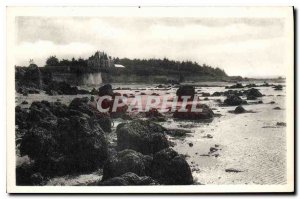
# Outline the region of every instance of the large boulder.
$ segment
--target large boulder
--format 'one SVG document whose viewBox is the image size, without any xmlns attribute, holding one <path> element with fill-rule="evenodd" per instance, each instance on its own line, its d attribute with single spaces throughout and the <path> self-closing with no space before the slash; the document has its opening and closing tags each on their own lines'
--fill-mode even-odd
<svg viewBox="0 0 300 199">
<path fill-rule="evenodd" d="M 98 95 L 101 96 L 114 96 L 114 93 L 111 85 L 110 84 L 106 84 L 102 86 L 98 89 Z"/>
<path fill-rule="evenodd" d="M 234 95 L 230 95 L 226 97 L 228 98 L 224 100 L 224 104 L 230 106 L 237 106 L 242 104 L 243 102 L 243 100 L 238 96 Z"/>
<path fill-rule="evenodd" d="M 250 96 L 257 97 L 262 97 L 263 96 L 261 92 L 257 89 L 253 88 L 250 89 L 245 91 L 245 94 L 248 96 L 246 97 Z"/>
<path fill-rule="evenodd" d="M 114 177 L 112 178 L 98 183 L 98 185 L 107 186 L 121 186 L 138 185 L 158 185 L 158 182 L 152 179 L 151 177 L 147 176 L 139 176 L 134 173 L 130 172 L 128 172 L 118 177 Z"/>
<path fill-rule="evenodd" d="M 107 141 L 104 132 L 98 123 L 98 122 L 91 118 L 75 116 L 71 116 L 70 118 L 65 119 L 65 118 L 59 121 L 59 132 L 60 145 L 64 154 L 68 160 L 69 166 L 72 166 L 74 171 L 92 171 L 98 168 L 103 165 L 107 158 Z"/>
<path fill-rule="evenodd" d="M 84 171 L 93 171 L 103 164 L 107 157 L 107 143 L 104 132 L 101 127 L 97 118 L 91 117 L 85 113 L 71 109 L 65 105 L 58 102 L 50 103 L 46 101 L 40 102 L 33 102 L 29 109 L 29 113 L 24 113 L 18 108 L 18 116 L 17 124 L 21 129 L 17 130 L 25 133 L 20 140 L 20 153 L 22 156 L 27 155 L 34 160 L 37 171 L 46 176 L 61 175 Z M 22 125 L 25 122 L 27 126 Z"/>
<path fill-rule="evenodd" d="M 240 90 L 228 90 L 224 92 L 224 95 L 227 97 L 231 95 L 242 96 L 244 95 L 244 92 Z"/>
<path fill-rule="evenodd" d="M 169 147 L 168 141 L 165 134 L 167 130 L 163 127 L 155 123 L 149 121 L 137 120 L 133 120 L 132 122 L 128 123 L 119 124 L 116 131 L 117 135 L 118 148 L 121 150 L 126 149 L 132 149 L 136 151 L 140 152 L 144 154 L 151 154 L 159 151 L 162 149 Z"/>
<path fill-rule="evenodd" d="M 191 100 L 193 99 L 195 94 L 195 90 L 194 86 L 186 85 L 182 85 L 184 86 L 180 86 L 176 92 L 177 97 L 178 95 L 178 100 L 181 101 L 183 96 L 189 96 Z"/>
<path fill-rule="evenodd" d="M 111 120 L 108 114 L 102 113 L 95 108 L 90 105 L 89 102 L 89 98 L 85 97 L 81 98 L 74 98 L 71 102 L 69 106 L 69 109 L 81 112 L 86 114 L 93 118 L 98 122 L 102 129 L 106 132 L 111 132 L 111 128 L 112 124 Z"/>
<path fill-rule="evenodd" d="M 106 180 L 110 178 L 117 177 L 128 172 L 132 172 L 140 176 L 150 175 L 151 170 L 150 166 L 151 168 L 152 157 L 147 155 L 144 155 L 140 153 L 130 149 L 126 149 L 126 150 L 121 151 L 114 155 L 111 155 L 104 165 L 103 174 L 103 179 L 101 180 Z"/>
<path fill-rule="evenodd" d="M 160 184 L 171 185 L 188 185 L 193 183 L 193 179 L 190 167 L 184 158 L 184 157 L 180 156 L 177 152 L 170 148 L 168 148 L 154 154 L 153 159 L 152 166 L 152 170 L 151 177 L 152 177 L 157 180 Z"/>
<path fill-rule="evenodd" d="M 203 104 L 197 104 L 196 107 L 197 109 L 201 109 L 202 110 L 198 112 L 194 111 L 193 112 L 192 106 L 192 105 L 190 104 L 186 105 L 186 112 L 179 111 L 181 110 L 176 110 L 173 115 L 174 118 L 182 119 L 193 120 L 198 120 L 209 119 L 213 118 L 214 114 L 213 112 L 207 105 Z"/>
</svg>

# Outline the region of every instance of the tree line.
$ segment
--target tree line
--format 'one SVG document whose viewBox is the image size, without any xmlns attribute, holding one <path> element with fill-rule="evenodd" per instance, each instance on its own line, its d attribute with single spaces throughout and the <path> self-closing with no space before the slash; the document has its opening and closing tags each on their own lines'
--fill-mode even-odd
<svg viewBox="0 0 300 199">
<path fill-rule="evenodd" d="M 175 75 L 173 74 L 190 75 L 208 76 L 219 77 L 227 77 L 225 71 L 217 67 L 215 68 L 206 64 L 199 65 L 197 62 L 187 61 L 180 61 L 170 60 L 166 58 L 162 59 L 135 59 L 121 58 L 115 57 L 117 58 L 112 58 L 115 64 L 120 64 L 125 66 L 125 69 L 119 69 L 123 71 L 121 72 L 127 74 L 132 74 L 144 76 L 151 75 Z M 85 72 L 98 72 L 88 67 L 88 60 L 80 58 L 77 59 L 73 58 L 71 60 L 65 59 L 60 60 L 54 56 L 50 56 L 46 61 L 46 66 L 64 66 L 68 67 L 71 72 L 76 72 L 80 73 Z M 116 69 L 112 69 L 113 72 Z M 106 70 L 105 72 L 110 72 Z"/>
</svg>

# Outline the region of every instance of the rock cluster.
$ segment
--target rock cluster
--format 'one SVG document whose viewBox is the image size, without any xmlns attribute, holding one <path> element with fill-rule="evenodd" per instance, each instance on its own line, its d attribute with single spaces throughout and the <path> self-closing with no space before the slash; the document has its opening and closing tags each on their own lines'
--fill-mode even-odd
<svg viewBox="0 0 300 199">
<path fill-rule="evenodd" d="M 169 147 L 168 141 L 166 137 L 168 130 L 157 124 L 149 121 L 135 120 L 133 122 L 120 124 L 117 128 L 118 152 L 112 153 L 104 166 L 103 173 L 103 180 L 97 184 L 102 185 L 147 185 L 164 184 L 168 185 L 191 184 L 193 183 L 193 179 L 190 168 L 184 157 L 180 155 L 175 151 Z"/>
<path fill-rule="evenodd" d="M 17 168 L 18 176 L 22 176 L 26 172 L 36 176 L 41 175 L 45 177 L 50 177 L 56 175 L 62 175 L 80 172 L 92 171 L 100 167 L 104 164 L 108 154 L 107 149 L 107 143 L 103 129 L 110 132 L 111 121 L 107 116 L 101 115 L 86 103 L 87 99 L 81 99 L 75 98 L 69 106 L 64 105 L 59 102 L 50 103 L 46 101 L 36 102 L 32 103 L 28 111 L 16 106 L 16 116 L 17 134 L 21 135 L 20 146 L 19 148 L 21 156 L 28 156 L 34 163 L 24 173 L 24 166 Z"/>
</svg>

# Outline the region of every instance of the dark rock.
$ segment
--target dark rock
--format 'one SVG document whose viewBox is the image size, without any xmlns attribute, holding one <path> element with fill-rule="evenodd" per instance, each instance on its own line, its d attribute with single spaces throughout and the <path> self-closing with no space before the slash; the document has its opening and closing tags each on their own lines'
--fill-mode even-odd
<svg viewBox="0 0 300 199">
<path fill-rule="evenodd" d="M 256 103 L 261 104 L 263 104 L 263 102 L 264 101 L 260 100 Z"/>
<path fill-rule="evenodd" d="M 279 126 L 286 126 L 286 123 L 284 122 L 277 122 L 276 125 Z"/>
<path fill-rule="evenodd" d="M 110 84 L 106 84 L 102 86 L 98 89 L 98 95 L 101 96 L 112 96 L 114 95 L 112 87 Z"/>
<path fill-rule="evenodd" d="M 224 104 L 231 106 L 237 106 L 242 104 L 243 102 L 243 100 L 238 96 L 234 95 L 230 95 L 227 97 L 228 98 L 224 100 Z"/>
<path fill-rule="evenodd" d="M 168 129 L 166 133 L 169 135 L 173 136 L 174 137 L 181 137 L 186 136 L 186 135 L 191 133 L 191 131 L 183 129 Z"/>
<path fill-rule="evenodd" d="M 78 89 L 78 90 L 77 94 L 81 94 L 84 95 L 89 94 L 91 93 L 87 90 L 83 89 Z"/>
<path fill-rule="evenodd" d="M 183 96 L 187 96 L 191 98 L 188 99 L 192 100 L 193 99 L 195 94 L 195 90 L 194 86 L 186 85 L 182 86 L 180 86 L 176 92 L 177 97 L 178 95 L 178 100 L 181 101 Z"/>
<path fill-rule="evenodd" d="M 150 175 L 151 171 L 151 167 L 152 157 L 147 155 L 144 155 L 140 153 L 130 149 L 126 149 L 117 153 L 116 155 L 112 155 L 106 162 L 104 166 L 103 173 L 103 181 L 107 180 L 107 179 L 120 176 L 128 172 L 132 172 L 140 176 Z"/>
<path fill-rule="evenodd" d="M 207 136 L 203 136 L 203 138 L 209 138 L 210 139 L 214 137 L 210 134 L 205 135 Z"/>
<path fill-rule="evenodd" d="M 30 176 L 30 181 L 31 181 L 33 185 L 43 185 L 45 181 L 44 178 L 41 173 L 35 173 Z"/>
<path fill-rule="evenodd" d="M 275 101 L 272 101 L 268 104 L 275 104 Z"/>
<path fill-rule="evenodd" d="M 224 95 L 228 97 L 229 96 L 233 95 L 238 96 L 243 96 L 244 94 L 244 92 L 240 90 L 227 90 L 229 91 L 225 91 L 224 94 Z"/>
<path fill-rule="evenodd" d="M 15 124 L 18 125 L 19 128 L 22 129 L 27 127 L 28 125 L 27 121 L 26 123 L 28 117 L 28 113 L 25 109 L 20 107 L 21 106 L 16 106 L 15 109 Z"/>
<path fill-rule="evenodd" d="M 283 88 L 283 86 L 281 85 L 277 85 L 273 87 L 275 91 L 276 90 L 282 90 Z"/>
<path fill-rule="evenodd" d="M 281 108 L 279 107 L 276 107 L 272 109 L 276 110 L 281 110 Z"/>
<path fill-rule="evenodd" d="M 152 172 L 151 177 L 152 177 L 157 180 L 160 184 L 173 185 L 188 185 L 193 183 L 193 179 L 190 168 L 184 157 L 180 156 L 179 156 L 177 152 L 170 148 L 169 148 L 162 150 L 154 154 L 153 158 L 152 167 Z"/>
<path fill-rule="evenodd" d="M 246 96 L 249 97 L 247 96 L 261 97 L 263 96 L 261 92 L 260 94 L 260 91 L 258 89 L 252 88 L 251 89 L 244 91 L 244 94 L 248 95 Z"/>
<path fill-rule="evenodd" d="M 247 98 L 247 100 L 256 100 L 257 98 L 256 97 L 252 95 L 248 95 Z"/>
<path fill-rule="evenodd" d="M 94 88 L 93 88 L 90 93 L 92 95 L 98 95 L 98 91 Z"/>
<path fill-rule="evenodd" d="M 53 90 L 49 90 L 51 89 L 47 90 L 46 89 L 46 94 L 51 95 L 49 96 L 58 95 L 58 92 Z"/>
<path fill-rule="evenodd" d="M 208 93 L 202 92 L 202 97 L 209 97 L 210 95 L 210 93 Z"/>
<path fill-rule="evenodd" d="M 263 87 L 267 87 L 271 86 L 269 83 L 265 82 L 260 86 Z"/>
<path fill-rule="evenodd" d="M 231 168 L 227 169 L 225 169 L 225 172 L 234 172 L 232 173 L 244 172 L 242 171 L 237 169 Z"/>
<path fill-rule="evenodd" d="M 151 108 L 150 110 L 144 113 L 145 115 L 145 117 L 150 118 L 148 119 L 154 122 L 163 122 L 167 121 L 166 117 L 162 114 L 155 108 Z"/>
<path fill-rule="evenodd" d="M 117 177 L 115 177 L 99 183 L 98 185 L 103 186 L 121 186 L 138 185 L 158 185 L 158 182 L 157 182 L 150 177 L 148 176 L 139 176 L 134 173 L 129 172 Z"/>
<path fill-rule="evenodd" d="M 119 124 L 116 131 L 117 135 L 118 143 L 118 147 L 120 150 L 125 149 L 131 149 L 135 150 L 144 154 L 151 154 L 161 150 L 169 146 L 168 141 L 165 134 L 167 130 L 162 126 L 152 122 L 148 121 L 136 120 L 131 121 L 133 122 L 127 123 Z"/>
<path fill-rule="evenodd" d="M 28 96 L 28 92 L 26 91 L 24 91 L 23 94 L 23 96 Z"/>
<path fill-rule="evenodd" d="M 110 116 L 113 118 L 121 118 L 125 120 L 129 119 L 130 121 L 131 117 L 130 117 L 127 112 L 128 108 L 128 105 L 125 105 L 127 104 L 117 107 L 116 111 L 112 111 L 113 103 L 114 103 L 112 99 L 110 109 Z"/>
<path fill-rule="evenodd" d="M 27 185 L 37 185 L 34 181 L 33 182 L 31 177 L 35 172 L 34 161 L 33 161 L 28 158 L 28 159 L 20 164 L 17 164 L 16 167 L 16 185 L 22 186 Z M 26 157 L 28 157 L 27 155 Z"/>
<path fill-rule="evenodd" d="M 252 88 L 253 87 L 257 87 L 257 85 L 255 84 L 248 84 L 244 87 Z"/>
<path fill-rule="evenodd" d="M 245 113 L 247 111 L 241 106 L 239 106 L 235 108 L 234 113 L 238 113 L 237 114 L 241 113 Z"/>
<path fill-rule="evenodd" d="M 87 97 L 83 97 L 85 98 L 74 98 L 71 102 L 69 106 L 69 109 L 75 110 L 80 112 L 83 113 L 84 113 L 97 120 L 98 123 L 105 132 L 111 132 L 111 120 L 109 116 L 107 114 L 103 113 L 102 113 L 93 107 L 92 107 L 88 104 L 89 100 Z"/>
<path fill-rule="evenodd" d="M 74 87 L 69 84 L 65 82 L 61 82 L 51 81 L 53 82 L 49 83 L 47 87 L 45 88 L 46 94 L 53 95 L 59 94 L 60 95 L 75 95 L 79 94 L 78 91 L 79 91 L 77 87 L 75 85 Z"/>
<path fill-rule="evenodd" d="M 237 84 L 230 86 L 227 87 L 228 88 L 235 89 L 240 88 L 244 88 L 244 87 L 241 83 L 237 83 Z M 226 88 L 226 87 L 225 87 L 225 88 Z"/>
<path fill-rule="evenodd" d="M 147 112 L 145 112 L 145 116 L 148 118 L 164 118 L 164 117 L 156 108 L 152 108 Z"/>
<path fill-rule="evenodd" d="M 222 94 L 222 92 L 215 92 L 211 95 L 214 96 L 221 96 Z"/>
<path fill-rule="evenodd" d="M 18 117 L 16 124 L 27 130 L 20 142 L 20 155 L 27 155 L 34 160 L 37 171 L 46 176 L 61 175 L 84 171 L 91 171 L 101 166 L 106 159 L 107 155 L 107 142 L 103 131 L 99 124 L 97 118 L 88 116 L 87 114 L 72 109 L 58 102 L 50 103 L 46 101 L 40 102 L 33 102 L 29 109 L 29 113 L 25 113 L 22 109 L 16 107 L 16 110 Z M 25 122 L 27 126 L 22 125 L 21 121 Z"/>
<path fill-rule="evenodd" d="M 173 117 L 179 119 L 196 120 L 208 119 L 212 119 L 214 115 L 213 111 L 206 105 L 204 104 L 200 104 L 196 105 L 197 110 L 198 109 L 202 109 L 201 112 L 193 111 L 192 109 L 192 105 L 188 104 L 186 107 L 187 111 L 185 112 L 181 112 L 180 110 L 176 110 L 173 115 Z"/>
<path fill-rule="evenodd" d="M 210 154 L 215 152 L 219 150 L 220 149 L 218 149 L 214 147 L 210 147 L 210 151 L 209 152 Z"/>
<path fill-rule="evenodd" d="M 189 146 L 192 147 L 193 145 L 193 143 L 189 143 Z"/>
<path fill-rule="evenodd" d="M 38 94 L 41 92 L 37 89 L 33 88 L 27 88 L 27 92 L 30 94 Z"/>
<path fill-rule="evenodd" d="M 42 79 L 41 72 L 38 66 L 34 64 L 31 64 L 27 67 L 19 68 L 21 67 L 15 68 L 16 86 L 17 91 L 21 91 L 19 89 L 20 87 L 27 88 L 33 88 L 38 89 L 42 88 Z M 28 94 L 28 91 L 27 92 Z"/>
<path fill-rule="evenodd" d="M 95 101 L 95 97 L 93 96 L 91 96 L 90 99 L 91 102 L 94 102 Z"/>
<path fill-rule="evenodd" d="M 49 128 L 48 125 L 38 124 L 43 127 L 38 127 L 30 129 L 29 132 L 24 135 L 20 145 L 20 151 L 21 155 L 27 155 L 36 162 L 36 164 L 40 172 L 47 176 L 60 175 L 73 172 L 92 171 L 103 164 L 107 156 L 107 145 L 104 133 L 101 128 L 97 123 L 86 118 L 82 118 L 77 116 L 72 116 L 68 118 L 59 119 L 55 128 L 55 124 Z"/>
</svg>

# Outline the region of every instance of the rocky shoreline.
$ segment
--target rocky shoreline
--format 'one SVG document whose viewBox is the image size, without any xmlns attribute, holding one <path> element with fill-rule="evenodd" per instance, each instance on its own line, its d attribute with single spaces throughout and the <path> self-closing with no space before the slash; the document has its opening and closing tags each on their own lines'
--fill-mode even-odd
<svg viewBox="0 0 300 199">
<path fill-rule="evenodd" d="M 184 120 L 201 121 L 208 122 L 219 115 L 212 108 L 205 104 L 198 104 L 204 110 L 200 113 L 193 113 L 187 105 L 188 112 L 182 113 L 178 112 L 161 114 L 154 108 L 143 114 L 130 115 L 126 112 L 127 106 L 120 107 L 117 112 L 101 113 L 94 107 L 95 96 L 101 96 L 108 95 L 114 98 L 106 103 L 109 108 L 112 104 L 115 96 L 125 95 L 129 96 L 144 95 L 144 90 L 136 89 L 136 94 L 126 95 L 115 91 L 128 89 L 121 88 L 113 89 L 111 85 L 104 85 L 98 89 L 82 90 L 71 86 L 66 83 L 51 82 L 42 88 L 35 79 L 30 87 L 17 87 L 17 92 L 25 96 L 29 94 L 37 94 L 43 90 L 48 96 L 67 95 L 76 95 L 80 94 L 93 95 L 90 97 L 74 98 L 69 105 L 60 102 L 34 101 L 26 109 L 16 105 L 16 136 L 17 154 L 20 160 L 17 166 L 17 185 L 45 185 L 50 180 L 56 177 L 68 175 L 76 175 L 100 170 L 101 174 L 97 180 L 84 184 L 88 185 L 188 185 L 196 183 L 192 175 L 192 170 L 184 155 L 180 155 L 174 149 L 170 136 L 174 138 L 186 136 L 189 130 L 166 128 L 158 123 L 169 118 Z M 235 106 L 234 114 L 251 112 L 251 110 L 245 110 L 244 106 L 263 103 L 261 99 L 265 96 L 255 87 L 273 87 L 274 91 L 283 89 L 281 85 L 265 84 L 259 85 L 254 84 L 245 86 L 238 84 L 226 88 L 226 92 L 215 92 L 211 94 L 197 90 L 194 86 L 160 85 L 153 89 L 151 95 L 160 95 L 154 91 L 158 89 L 167 91 L 171 89 L 177 89 L 176 94 L 180 100 L 180 96 L 193 96 L 197 94 L 205 101 L 212 97 L 225 96 L 225 101 L 218 101 L 219 106 Z M 117 126 L 115 130 L 111 128 L 115 118 L 121 118 L 125 121 Z M 117 138 L 112 141 L 108 139 L 113 132 Z"/>
</svg>

